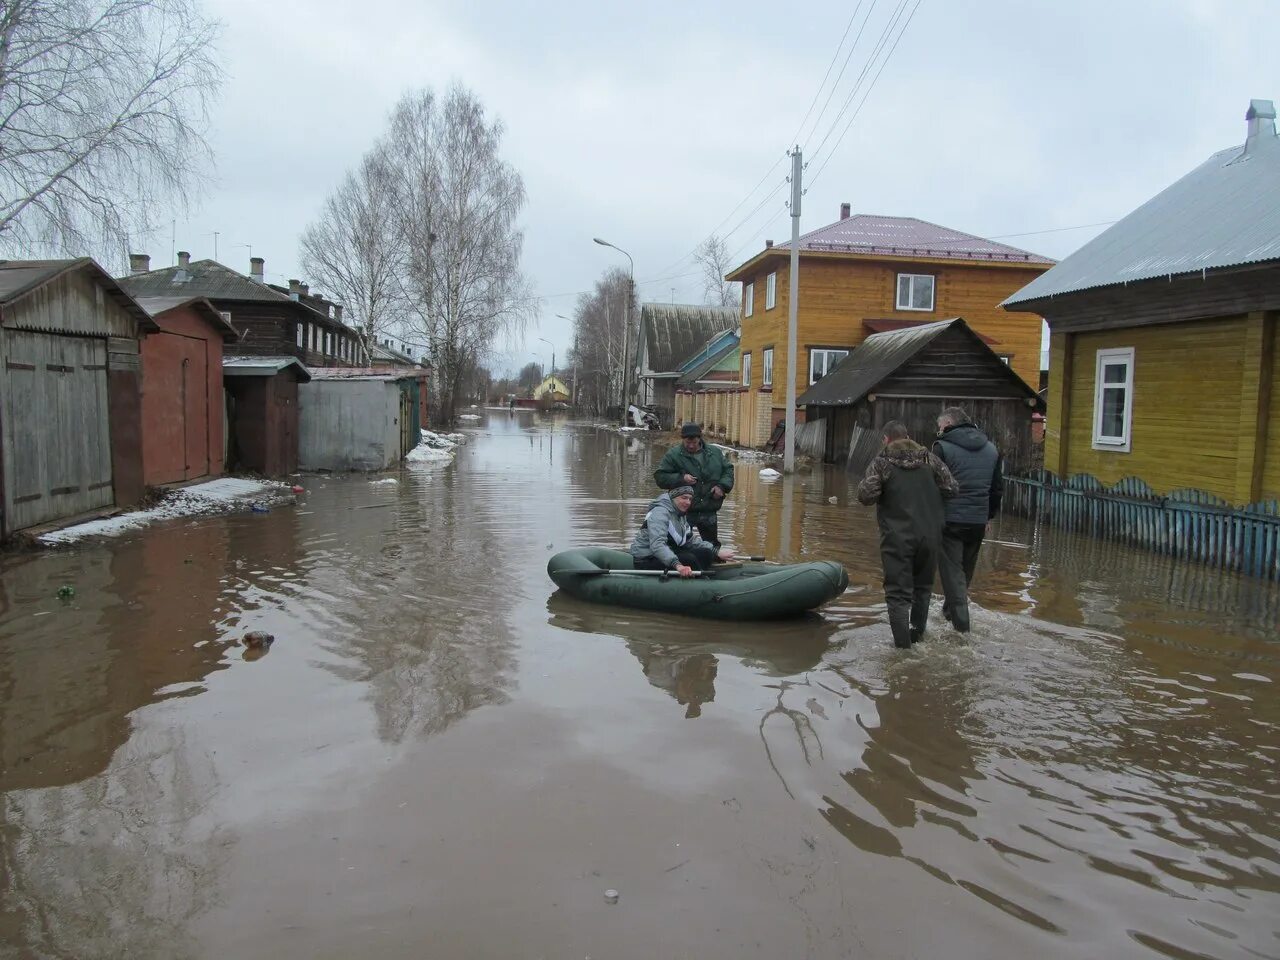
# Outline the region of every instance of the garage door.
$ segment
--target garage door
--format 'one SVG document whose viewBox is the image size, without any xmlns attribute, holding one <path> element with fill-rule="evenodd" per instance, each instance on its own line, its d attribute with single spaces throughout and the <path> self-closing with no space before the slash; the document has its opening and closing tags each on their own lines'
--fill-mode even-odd
<svg viewBox="0 0 1280 960">
<path fill-rule="evenodd" d="M 5 330 L 3 334 L 3 389 L 0 393 L 0 422 L 3 426 L 5 529 L 10 532 L 106 506 L 113 502 L 105 340 Z"/>
</svg>

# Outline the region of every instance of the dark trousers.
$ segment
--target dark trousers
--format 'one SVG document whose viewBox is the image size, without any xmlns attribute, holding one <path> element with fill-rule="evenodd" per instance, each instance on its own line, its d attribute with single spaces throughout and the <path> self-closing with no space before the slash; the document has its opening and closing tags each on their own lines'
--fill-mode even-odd
<svg viewBox="0 0 1280 960">
<path fill-rule="evenodd" d="M 970 629 L 968 589 L 972 581 L 981 546 L 985 536 L 986 524 L 970 524 L 946 523 L 943 528 L 939 569 L 944 595 L 943 613 L 961 633 Z"/>
<path fill-rule="evenodd" d="M 688 515 L 689 522 L 698 530 L 700 536 L 717 551 L 721 548 L 721 543 L 718 537 L 718 514 L 714 512 L 695 513 L 691 511 Z"/>
<path fill-rule="evenodd" d="M 703 571 L 710 569 L 715 559 L 715 550 L 709 546 L 691 547 L 677 547 L 672 545 L 671 547 L 679 562 L 696 570 Z M 636 569 L 661 570 L 667 569 L 655 555 L 635 561 Z"/>
<path fill-rule="evenodd" d="M 881 546 L 885 593 L 890 625 L 896 647 L 906 648 L 925 631 L 935 575 L 939 550 L 938 542 L 931 538 L 886 540 L 882 537 Z"/>
</svg>

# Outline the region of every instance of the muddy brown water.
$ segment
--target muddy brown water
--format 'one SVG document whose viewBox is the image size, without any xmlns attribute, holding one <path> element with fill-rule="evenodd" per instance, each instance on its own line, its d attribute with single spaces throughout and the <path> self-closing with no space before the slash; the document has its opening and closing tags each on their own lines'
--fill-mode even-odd
<svg viewBox="0 0 1280 960">
<path fill-rule="evenodd" d="M 0 956 L 174 958 L 505 957 L 1280 957 L 1279 597 L 1273 588 L 1004 519 L 980 563 L 973 634 L 960 638 L 935 620 L 930 640 L 906 653 L 891 648 L 879 588 L 873 516 L 852 503 L 849 478 L 829 468 L 766 484 L 758 462 L 742 462 L 720 526 L 737 547 L 779 559 L 834 557 L 849 567 L 852 589 L 817 617 L 781 624 L 720 624 L 587 606 L 556 594 L 543 569 L 551 552 L 578 544 L 624 544 L 647 500 L 659 448 L 584 425 L 488 411 L 454 464 L 402 469 L 395 484 L 312 476 L 297 507 L 172 523 L 105 542 L 3 559 L 0 607 Z M 279 638 L 265 655 L 229 642 L 255 628 Z"/>
</svg>

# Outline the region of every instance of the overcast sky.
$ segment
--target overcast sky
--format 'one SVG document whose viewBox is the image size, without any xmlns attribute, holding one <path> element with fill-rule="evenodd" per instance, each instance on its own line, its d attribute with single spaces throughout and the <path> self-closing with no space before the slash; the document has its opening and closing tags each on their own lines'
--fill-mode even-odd
<svg viewBox="0 0 1280 960">
<path fill-rule="evenodd" d="M 574 300 L 605 268 L 627 260 L 591 240 L 600 235 L 633 254 L 642 300 L 702 301 L 690 253 L 710 232 L 720 231 L 740 262 L 791 231 L 782 188 L 760 207 L 788 172 L 783 156 L 813 101 L 857 4 L 703 3 L 495 2 L 410 0 L 207 0 L 208 11 L 225 23 L 219 51 L 229 77 L 213 121 L 216 177 L 192 214 L 150 241 L 153 266 L 168 265 L 174 248 L 213 257 L 234 267 L 248 271 L 249 243 L 273 281 L 299 276 L 298 236 L 337 181 L 381 133 L 389 108 L 405 89 L 462 81 L 507 128 L 503 155 L 525 177 L 525 269 L 541 296 L 539 321 L 502 356 L 506 365 L 549 359 L 545 336 L 563 359 Z M 1274 67 L 1273 0 L 923 0 L 873 88 L 877 59 L 847 111 L 839 112 L 900 0 L 865 0 L 799 140 L 809 163 L 801 227 L 805 232 L 835 220 L 842 200 L 856 212 L 914 216 L 1061 259 L 1103 228 L 1062 229 L 1119 218 L 1216 151 L 1243 141 L 1248 100 L 1280 97 L 1280 75 Z M 866 29 L 819 124 L 814 122 L 864 20 Z M 837 141 L 867 89 L 870 95 L 837 147 Z"/>
</svg>

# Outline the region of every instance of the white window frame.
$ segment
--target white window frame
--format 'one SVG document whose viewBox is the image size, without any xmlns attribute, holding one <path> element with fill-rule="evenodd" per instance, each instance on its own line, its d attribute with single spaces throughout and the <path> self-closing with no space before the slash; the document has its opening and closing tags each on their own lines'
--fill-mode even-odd
<svg viewBox="0 0 1280 960">
<path fill-rule="evenodd" d="M 773 380 L 773 363 L 774 349 L 771 347 L 763 349 L 762 375 L 762 385 L 767 387 L 772 386 Z"/>
<path fill-rule="evenodd" d="M 845 359 L 851 350 L 839 348 L 809 348 L 809 386 L 819 381 L 814 375 L 815 371 L 815 361 L 819 355 L 823 355 L 823 377 L 831 370 L 830 354 L 841 354 L 837 361 Z"/>
<path fill-rule="evenodd" d="M 1134 369 L 1135 349 L 1130 347 L 1099 349 L 1096 354 L 1092 449 L 1126 453 L 1130 452 L 1132 443 L 1132 415 L 1134 384 Z M 1120 436 L 1106 436 L 1102 434 L 1103 396 L 1106 389 L 1124 389 L 1123 430 Z M 1106 384 L 1104 374 L 1106 367 L 1125 364 L 1126 376 L 1124 383 Z"/>
<path fill-rule="evenodd" d="M 749 351 L 742 355 L 741 386 L 751 386 L 751 377 L 752 355 Z"/>
<path fill-rule="evenodd" d="M 754 282 L 744 284 L 744 317 L 750 317 L 753 315 L 754 301 Z"/>
<path fill-rule="evenodd" d="M 896 309 L 920 312 L 932 312 L 936 305 L 936 277 L 932 275 L 926 275 L 899 273 L 896 278 L 896 291 L 895 295 Z M 911 305 L 914 298 L 915 281 L 925 279 L 930 280 L 930 295 L 928 307 L 918 307 Z M 902 299 L 902 281 L 905 277 L 908 281 L 906 304 Z"/>
<path fill-rule="evenodd" d="M 296 343 L 298 348 L 305 348 L 306 325 L 304 322 L 296 322 Z"/>
<path fill-rule="evenodd" d="M 777 273 L 775 271 L 768 274 L 766 280 L 766 300 L 765 309 L 770 310 L 776 308 L 776 287 Z"/>
</svg>

